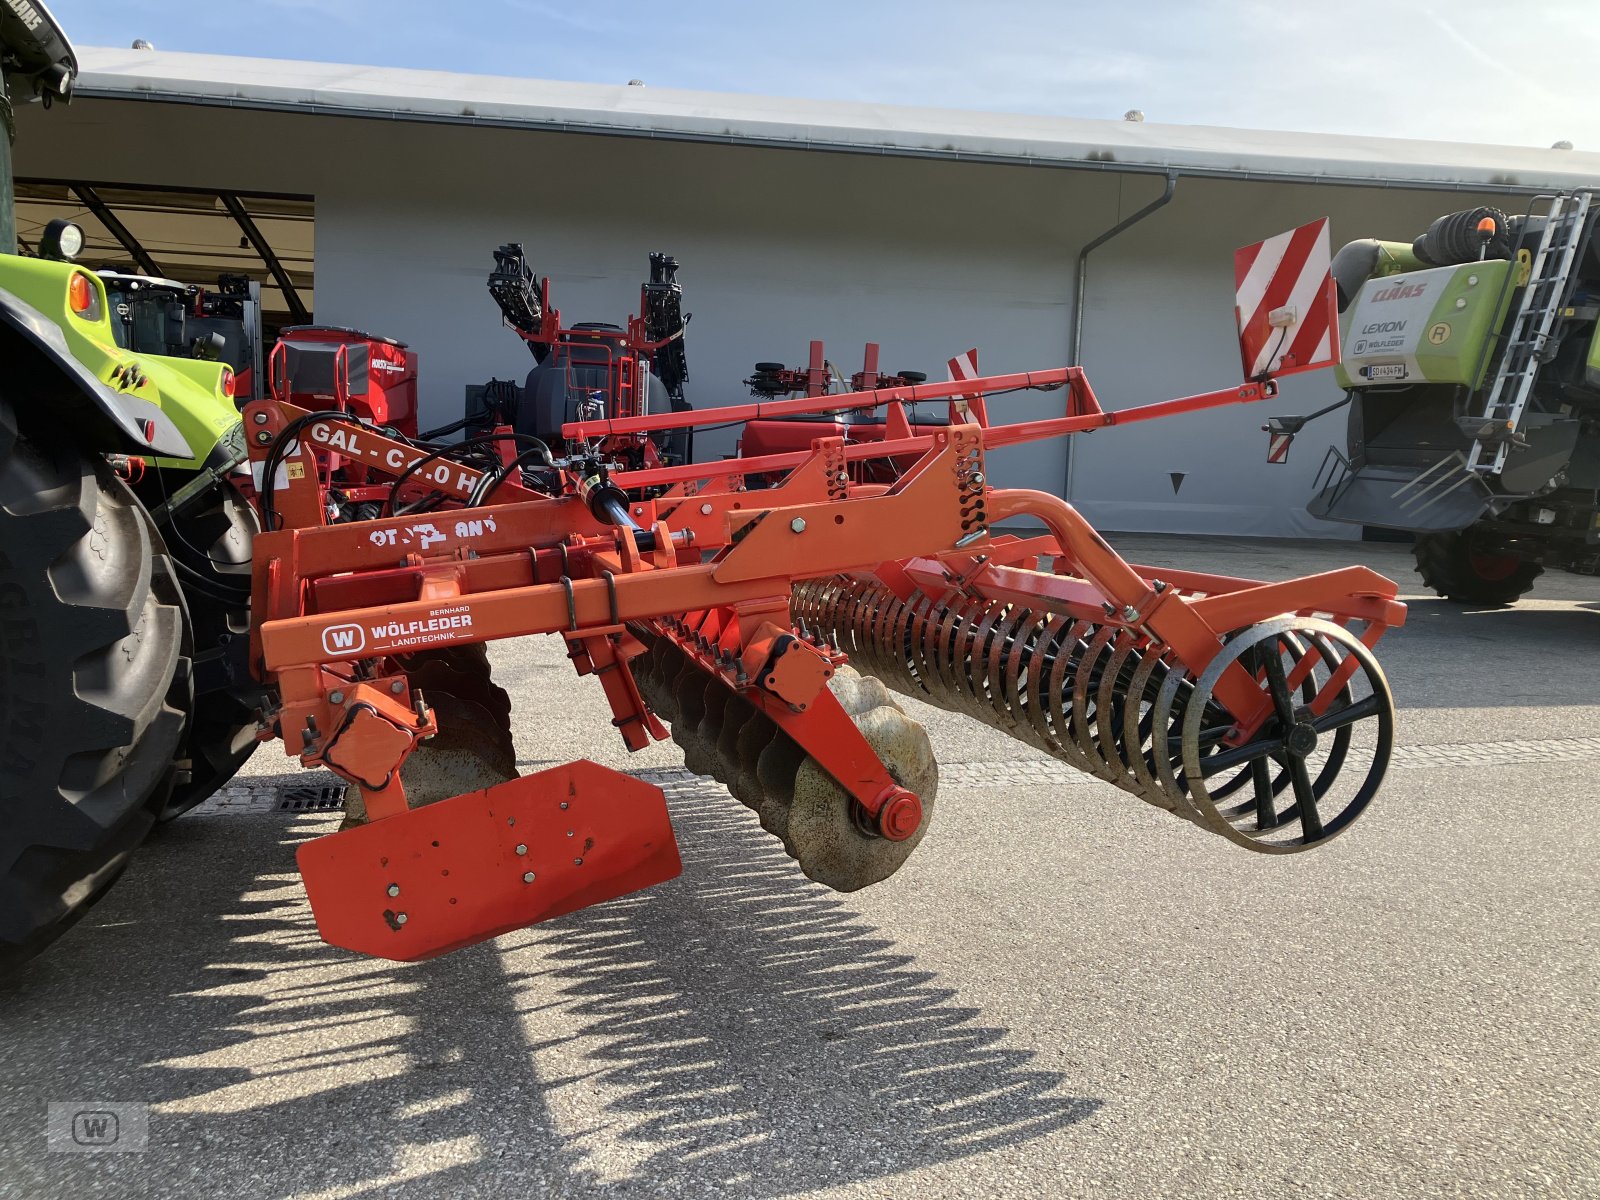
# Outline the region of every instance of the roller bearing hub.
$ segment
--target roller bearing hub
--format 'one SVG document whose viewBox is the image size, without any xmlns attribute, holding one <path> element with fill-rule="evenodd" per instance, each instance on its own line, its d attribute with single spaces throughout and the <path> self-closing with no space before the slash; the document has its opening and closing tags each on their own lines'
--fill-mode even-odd
<svg viewBox="0 0 1600 1200">
<path fill-rule="evenodd" d="M 1318 733 L 1315 727 L 1306 721 L 1293 726 L 1285 739 L 1285 748 L 1288 753 L 1296 757 L 1303 758 L 1315 751 L 1318 743 Z"/>
</svg>

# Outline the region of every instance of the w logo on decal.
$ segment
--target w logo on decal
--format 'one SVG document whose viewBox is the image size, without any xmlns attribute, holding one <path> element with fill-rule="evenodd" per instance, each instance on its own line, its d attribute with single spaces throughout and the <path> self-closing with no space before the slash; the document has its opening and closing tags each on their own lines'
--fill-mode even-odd
<svg viewBox="0 0 1600 1200">
<path fill-rule="evenodd" d="M 324 629 L 322 637 L 323 650 L 330 655 L 348 654 L 362 650 L 365 645 L 365 630 L 359 624 L 343 624 Z"/>
</svg>

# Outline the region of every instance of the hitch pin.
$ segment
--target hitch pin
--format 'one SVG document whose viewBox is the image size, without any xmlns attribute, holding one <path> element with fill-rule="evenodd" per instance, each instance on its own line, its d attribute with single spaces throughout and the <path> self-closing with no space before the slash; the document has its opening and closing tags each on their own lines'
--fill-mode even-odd
<svg viewBox="0 0 1600 1200">
<path fill-rule="evenodd" d="M 416 714 L 416 724 L 418 728 L 424 728 L 429 722 L 429 710 L 420 689 L 413 691 L 413 707 Z"/>
</svg>

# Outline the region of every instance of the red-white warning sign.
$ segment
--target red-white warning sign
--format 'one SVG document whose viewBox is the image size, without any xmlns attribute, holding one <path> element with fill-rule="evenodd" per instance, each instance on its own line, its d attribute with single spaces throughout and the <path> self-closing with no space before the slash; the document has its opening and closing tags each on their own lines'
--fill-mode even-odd
<svg viewBox="0 0 1600 1200">
<path fill-rule="evenodd" d="M 1321 368 L 1337 361 L 1339 350 L 1336 297 L 1331 271 L 1329 221 L 1327 217 L 1239 250 L 1235 253 L 1236 313 L 1245 376 L 1252 380 Z"/>
<path fill-rule="evenodd" d="M 948 359 L 948 379 L 952 382 L 963 381 L 978 378 L 978 350 L 974 348 L 962 354 Z"/>
<path fill-rule="evenodd" d="M 1269 443 L 1267 461 L 1272 464 L 1285 464 L 1294 435 L 1289 433 L 1271 432 L 1269 436 Z"/>
<path fill-rule="evenodd" d="M 980 424 L 987 424 L 986 409 L 981 392 L 975 392 L 969 395 L 958 394 L 951 397 L 952 417 L 976 418 Z M 979 378 L 978 363 L 978 350 L 973 348 L 948 360 L 948 379 L 953 383 Z"/>
</svg>

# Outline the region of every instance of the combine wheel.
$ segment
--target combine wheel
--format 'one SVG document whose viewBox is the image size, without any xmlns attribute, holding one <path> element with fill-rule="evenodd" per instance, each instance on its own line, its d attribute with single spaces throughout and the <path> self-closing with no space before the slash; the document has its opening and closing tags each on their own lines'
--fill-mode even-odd
<svg viewBox="0 0 1600 1200">
<path fill-rule="evenodd" d="M 60 935 L 108 889 L 154 821 L 170 790 L 188 702 L 189 671 L 184 652 L 184 616 L 166 559 L 136 499 L 103 463 L 61 445 L 36 442 L 20 434 L 11 412 L 0 405 L 0 974 L 15 968 Z"/>
<path fill-rule="evenodd" d="M 1441 597 L 1460 603 L 1494 606 L 1510 605 L 1530 590 L 1543 569 L 1542 565 L 1513 553 L 1487 547 L 1477 530 L 1470 528 L 1459 532 L 1418 534 L 1413 547 L 1416 566 L 1424 584 Z"/>
<path fill-rule="evenodd" d="M 1283 618 L 1253 626 L 1234 637 L 1196 682 L 1182 721 L 1182 770 L 1191 803 L 1203 825 L 1248 848 L 1269 853 L 1293 852 L 1326 842 L 1345 830 L 1359 817 L 1381 785 L 1393 748 L 1394 708 L 1386 678 L 1368 648 L 1341 626 L 1313 618 Z M 1245 744 L 1233 748 L 1223 743 L 1211 692 L 1225 668 L 1236 660 L 1254 669 L 1260 688 L 1272 700 L 1273 713 Z M 1331 701 L 1319 714 L 1310 702 L 1336 679 Z M 1291 686 L 1297 667 L 1309 671 L 1299 688 Z"/>
</svg>

